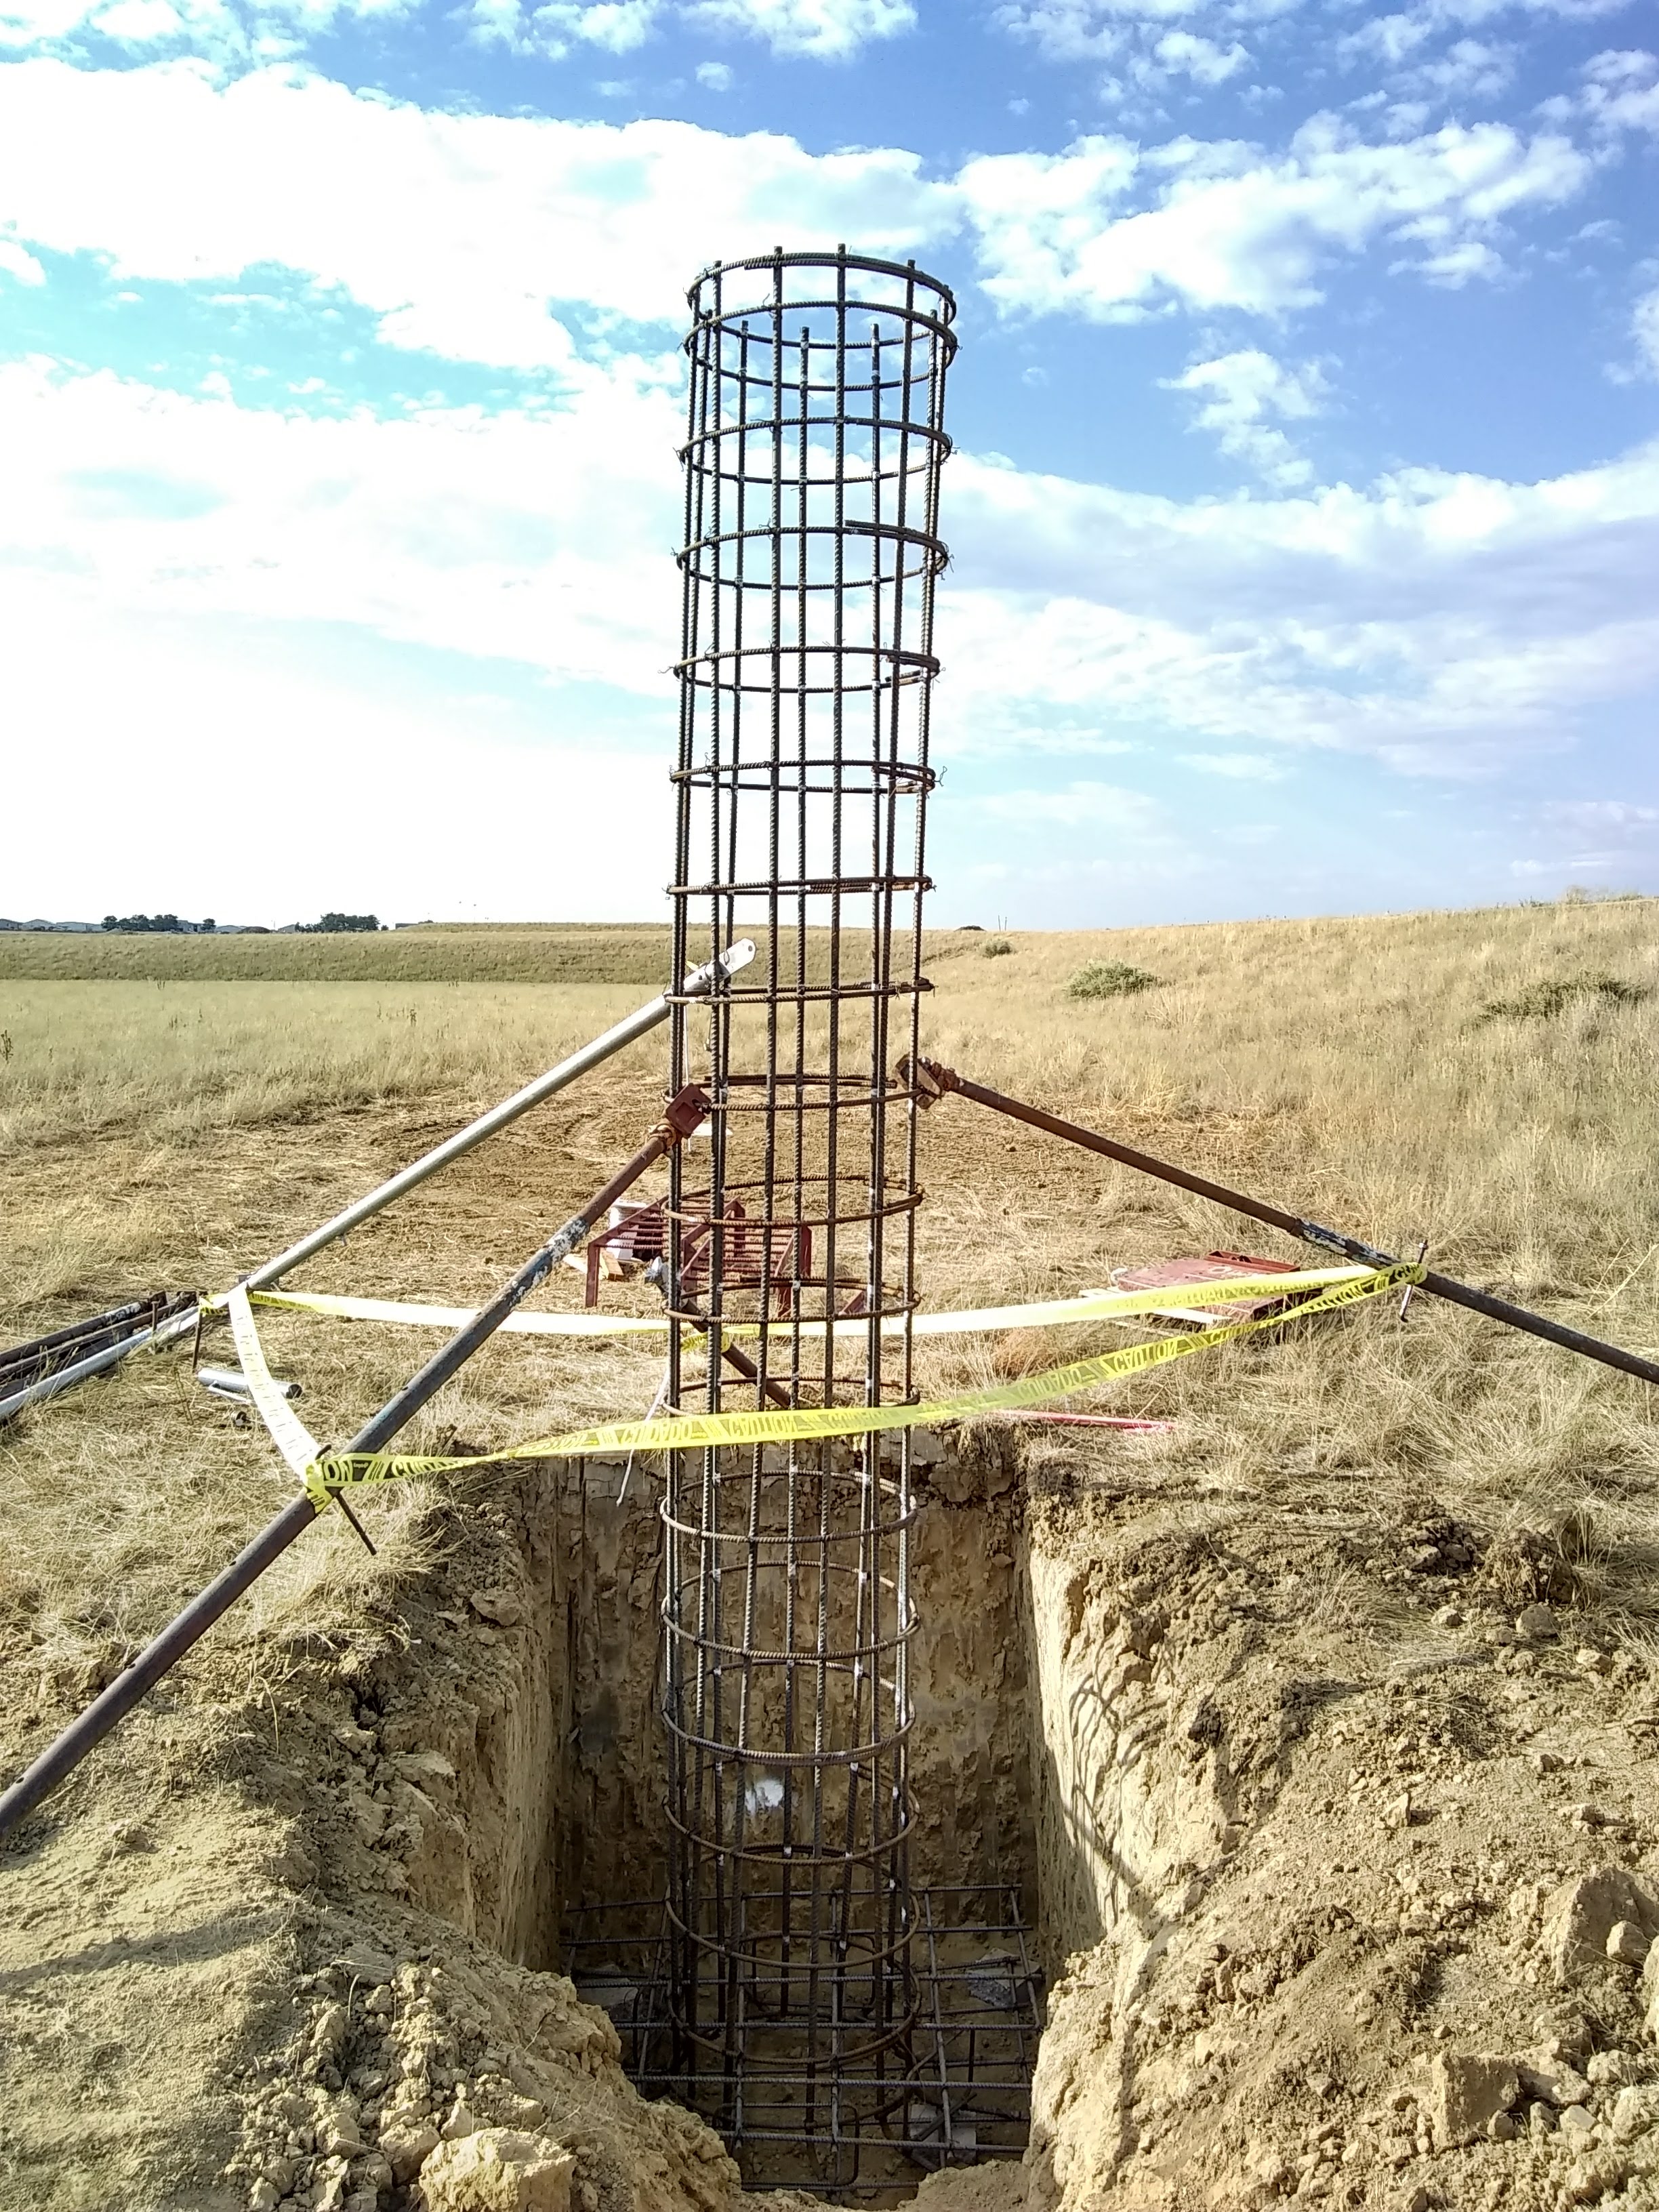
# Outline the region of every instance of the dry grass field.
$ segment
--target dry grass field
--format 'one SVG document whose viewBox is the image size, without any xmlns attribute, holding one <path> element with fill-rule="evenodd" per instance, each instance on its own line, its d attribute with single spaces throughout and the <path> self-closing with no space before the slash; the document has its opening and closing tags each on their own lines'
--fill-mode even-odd
<svg viewBox="0 0 1659 2212">
<path fill-rule="evenodd" d="M 203 938 L 185 934 L 0 933 L 0 980 L 180 982 L 326 981 L 517 983 L 656 982 L 660 975 L 666 930 L 659 926 L 597 924 L 498 927 L 420 925 L 380 932 L 312 934 L 248 933 Z"/>
<path fill-rule="evenodd" d="M 1659 1182 L 1650 1171 L 1659 1068 L 1659 904 L 1629 900 L 1377 918 L 1023 935 L 994 958 L 974 932 L 929 940 L 926 1048 L 969 1074 L 1405 1255 L 1426 1237 L 1435 1265 L 1651 1353 L 1659 1351 Z M 475 957 L 486 981 L 0 979 L 0 1335 L 11 1342 L 152 1285 L 217 1287 L 638 1003 L 666 939 L 647 930 L 579 932 L 501 932 L 575 966 L 609 945 L 620 975 L 574 983 L 495 982 L 492 932 L 411 935 L 440 968 Z M 1370 1314 L 1329 1336 L 1180 1364 L 1112 1401 L 1182 1419 L 1159 1455 L 1262 1497 L 1355 1479 L 1492 1498 L 1522 1519 L 1592 1500 L 1610 1532 L 1656 1468 L 1650 1411 L 1640 1387 L 1423 1301 L 1403 1330 Z M 137 1635 L 283 1492 L 273 1457 L 193 1394 L 167 1357 L 76 1392 L 0 1437 L 16 1520 L 7 1567 L 56 1644 Z M 1121 1262 L 1220 1244 L 1291 1256 L 1272 1233 L 951 1100 L 924 1124 L 923 1303 L 951 1306 L 1076 1291 Z M 659 1097 L 661 1039 L 649 1039 L 313 1266 L 305 1286 L 447 1301 L 482 1297 L 633 1144 Z M 489 1443 L 648 1404 L 657 1365 L 643 1350 L 497 1345 L 428 1409 L 410 1448 L 455 1437 Z M 266 1324 L 275 1361 L 301 1376 L 319 1433 L 347 1433 L 430 1340 L 283 1317 Z M 93 951 L 218 959 L 228 946 L 296 957 L 404 948 L 396 939 L 94 939 Z M 1590 994 L 1554 1016 L 1483 1018 L 1483 1008 L 1544 981 L 1584 976 L 1655 990 L 1624 1004 Z M 993 1380 L 1007 1348 L 958 1339 L 935 1351 L 927 1380 L 949 1387 Z M 1158 987 L 1105 1001 L 1068 997 L 1067 979 L 1100 957 L 1146 969 Z M 356 1571 L 356 1548 L 322 1540 L 312 1547 Z M 1042 1344 L 1059 1358 L 1098 1333 Z"/>
<path fill-rule="evenodd" d="M 1387 917 L 1008 937 L 1006 953 L 965 931 L 929 940 L 925 1049 L 969 1074 L 1377 1243 L 1437 1267 L 1659 1357 L 1659 1180 L 1651 1170 L 1659 1053 L 1659 902 L 1626 900 Z M 14 1342 L 151 1286 L 218 1288 L 635 1005 L 660 978 L 660 932 L 416 932 L 365 939 L 0 939 L 0 1341 Z M 1143 1495 L 1267 1522 L 1322 1511 L 1398 1524 L 1432 1505 L 1490 1529 L 1570 1531 L 1579 1602 L 1640 1667 L 1659 1661 L 1659 1452 L 1647 1390 L 1421 1297 L 1404 1326 L 1376 1305 L 1332 1326 L 1176 1365 L 1091 1403 L 1174 1419 L 1160 1437 L 1063 1432 L 1068 1480 L 1104 1470 Z M 191 1385 L 185 1358 L 147 1356 L 0 1431 L 8 1539 L 0 1559 L 0 1648 L 9 1767 L 283 1502 L 289 1481 L 264 1440 Z M 1292 1257 L 1271 1233 L 950 1099 L 923 1126 L 923 1304 L 938 1308 L 1083 1290 L 1118 1264 L 1221 1245 Z M 636 1141 L 660 1099 L 661 1039 L 647 1040 L 319 1261 L 294 1285 L 459 1302 L 485 1294 Z M 341 1654 L 430 1561 L 437 1486 L 379 1493 L 362 1508 L 381 1554 L 371 1562 L 333 1516 L 285 1560 L 194 1667 L 226 1714 L 277 1698 L 291 1631 Z M 477 1449 L 647 1407 L 660 1369 L 648 1348 L 501 1339 L 407 1432 L 410 1449 Z M 432 1348 L 429 1336 L 283 1316 L 261 1323 L 274 1369 L 304 1383 L 301 1413 L 325 1439 L 344 1436 Z M 1335 1570 L 1313 1577 L 1282 1634 L 1283 1665 L 1337 1625 L 1372 1650 L 1431 1632 Z M 930 1352 L 925 1383 L 959 1387 L 1119 1339 L 1095 1331 L 1037 1345 L 955 1339 Z M 1074 999 L 1066 982 L 1089 960 L 1127 963 L 1158 979 L 1133 996 Z M 128 1786 L 106 1752 L 76 1786 L 107 1834 Z M 107 1923 L 120 1883 L 104 1857 L 80 1869 L 88 1923 Z M 549 1297 L 580 1303 L 574 1273 Z M 1497 1002 L 1556 1009 L 1489 1015 Z"/>
</svg>

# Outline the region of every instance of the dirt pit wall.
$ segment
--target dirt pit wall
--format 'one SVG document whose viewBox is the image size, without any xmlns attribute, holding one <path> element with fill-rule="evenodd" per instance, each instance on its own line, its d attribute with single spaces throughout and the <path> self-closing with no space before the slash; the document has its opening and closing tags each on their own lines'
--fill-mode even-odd
<svg viewBox="0 0 1659 2212">
<path fill-rule="evenodd" d="M 1237 1505 L 1076 1484 L 1063 1466 L 1023 1475 L 1005 1433 L 989 1431 L 927 1458 L 915 1553 L 916 1881 L 1021 1881 L 1052 1985 L 1025 2164 L 933 2177 L 922 2191 L 929 2208 L 1267 2207 L 1290 2197 L 1381 2208 L 1653 2201 L 1659 2106 L 1645 1947 L 1659 1932 L 1650 1677 L 1571 1600 L 1529 1612 L 1512 1560 L 1537 1557 L 1542 1539 L 1506 1551 L 1427 1508 L 1407 1528 L 1356 1511 L 1266 1519 Z M 645 1482 L 599 1464 L 526 1492 L 497 1530 L 504 1566 L 433 1610 L 471 1657 L 400 1663 L 380 1702 L 378 1759 L 402 1780 L 433 1753 L 452 1767 L 375 1844 L 392 1897 L 536 1968 L 556 1966 L 560 1910 L 659 1893 L 664 1832 L 655 1702 L 657 1519 Z M 428 2109 L 463 2093 L 506 2125 L 515 2109 L 458 2046 L 453 2076 Z M 517 1813 L 514 1763 L 550 1747 L 543 1833 Z M 1626 1957 L 1607 1955 L 1614 1923 L 1566 1944 L 1561 1927 L 1607 1918 L 1603 1892 L 1627 1915 Z M 737 2186 L 716 2158 L 700 2156 L 687 2189 Z"/>
<path fill-rule="evenodd" d="M 909 1575 L 919 1622 L 908 1653 L 915 1718 L 908 1745 L 915 1819 L 910 1872 L 917 1885 L 953 1887 L 1012 1881 L 1025 1889 L 1027 1913 L 1035 1913 L 1032 1796 L 1018 1474 L 1012 1457 L 988 1450 L 966 1461 L 928 1436 L 920 1445 L 917 1490 L 922 1506 L 913 1532 Z M 650 1476 L 621 1461 L 592 1460 L 567 1474 L 560 1496 L 559 1522 L 568 1725 L 548 1854 L 561 1869 L 556 1886 L 569 1910 L 664 1894 L 667 1828 L 659 1692 L 659 1515 Z"/>
<path fill-rule="evenodd" d="M 667 1829 L 657 1694 L 659 1518 L 649 1474 L 619 1461 L 539 1469 L 465 1514 L 466 1539 L 399 1607 L 402 1636 L 333 1693 L 309 1696 L 289 1732 L 290 1766 L 313 1784 L 289 1810 L 294 1872 L 339 1907 L 317 1918 L 281 2087 L 252 2104 L 227 2179 L 247 2186 L 255 2212 L 483 2204 L 484 2197 L 445 2196 L 447 2144 L 477 2131 L 518 2130 L 532 2165 L 574 2144 L 573 2175 L 605 2209 L 722 2204 L 741 2185 L 715 2137 L 674 2106 L 641 2104 L 619 2075 L 616 2030 L 558 1972 L 585 1909 L 635 1900 L 647 1933 L 663 1887 Z M 994 1449 L 964 1458 L 925 1440 L 912 1569 L 920 1624 L 910 1651 L 915 1688 L 913 1880 L 932 1887 L 1012 1882 L 1036 1902 L 1018 1480 L 1013 1459 Z"/>
<path fill-rule="evenodd" d="M 1030 1598 L 1040 1930 L 1055 1974 L 1034 2087 L 1032 2142 L 1015 2201 L 1030 2208 L 1267 2208 L 1291 2198 L 1395 2212 L 1659 2203 L 1659 1865 L 1654 1676 L 1559 1575 L 1557 1603 L 1538 1602 L 1533 1566 L 1561 1558 L 1541 1531 L 1496 1541 L 1427 1506 L 1401 1525 L 1363 1510 L 1262 1517 L 1236 1505 L 1066 1491 L 1031 1500 L 1024 1540 Z"/>
</svg>

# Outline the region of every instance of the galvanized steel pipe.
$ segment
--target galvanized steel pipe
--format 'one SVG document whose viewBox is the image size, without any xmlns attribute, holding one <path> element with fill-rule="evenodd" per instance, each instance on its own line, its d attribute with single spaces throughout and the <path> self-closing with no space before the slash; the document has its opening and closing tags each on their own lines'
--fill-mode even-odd
<svg viewBox="0 0 1659 2212">
<path fill-rule="evenodd" d="M 287 1505 L 211 1583 L 183 1609 L 0 1797 L 0 1837 L 16 1825 L 118 1724 L 200 1638 L 319 1515 L 310 1496 L 303 1492 Z M 613 1201 L 705 1118 L 709 1102 L 695 1086 L 687 1086 L 672 1102 L 645 1146 L 512 1277 L 494 1301 L 457 1333 L 344 1448 L 351 1453 L 380 1451 L 498 1328 L 562 1259 L 578 1247 Z"/>
<path fill-rule="evenodd" d="M 77 1382 L 115 1366 L 134 1352 L 146 1346 L 155 1350 L 188 1334 L 197 1324 L 198 1309 L 193 1304 L 188 1310 L 46 1376 L 0 1401 L 0 1426 L 7 1423 L 27 1407 L 46 1401 Z"/>
<path fill-rule="evenodd" d="M 757 948 L 750 939 L 740 939 L 686 976 L 677 994 L 658 996 L 574 1054 L 492 1109 L 290 1247 L 240 1279 L 249 1290 L 270 1287 L 302 1262 L 349 1233 L 433 1175 L 663 1023 L 680 997 L 706 995 L 716 981 L 727 980 L 753 961 Z"/>
</svg>

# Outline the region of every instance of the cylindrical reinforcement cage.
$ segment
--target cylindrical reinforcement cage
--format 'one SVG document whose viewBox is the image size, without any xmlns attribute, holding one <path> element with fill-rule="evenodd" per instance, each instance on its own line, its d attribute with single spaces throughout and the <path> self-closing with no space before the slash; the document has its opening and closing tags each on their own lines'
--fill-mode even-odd
<svg viewBox="0 0 1659 2212">
<path fill-rule="evenodd" d="M 945 374 L 955 347 L 950 291 L 915 269 L 842 250 L 716 264 L 693 285 L 685 522 L 673 958 L 675 975 L 744 933 L 760 940 L 755 967 L 674 1014 L 672 1085 L 699 1082 L 714 1101 L 707 1139 L 674 1154 L 670 1202 L 668 1402 L 685 1413 L 883 1403 L 912 1395 L 911 1314 L 915 1301 L 915 1103 L 888 1069 L 916 1049 L 933 650 Z M 754 2166 L 768 2141 L 814 2148 L 829 2180 L 860 2131 L 903 2137 L 915 1998 L 908 1851 L 909 1441 L 908 1437 L 725 1447 L 672 1454 L 665 1499 L 664 1705 L 669 1754 L 671 2014 L 686 2089 Z M 744 1374 L 711 1349 L 710 1330 L 763 1320 Z"/>
</svg>

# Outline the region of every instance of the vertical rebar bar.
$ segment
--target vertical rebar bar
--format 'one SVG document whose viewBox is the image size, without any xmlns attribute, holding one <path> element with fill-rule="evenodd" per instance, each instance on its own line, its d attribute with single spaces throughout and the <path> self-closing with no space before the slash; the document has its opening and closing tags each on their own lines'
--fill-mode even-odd
<svg viewBox="0 0 1659 2212">
<path fill-rule="evenodd" d="M 754 974 L 675 1012 L 672 1084 L 699 1081 L 713 1101 L 706 1162 L 674 1159 L 671 1196 L 669 1402 L 685 1411 L 882 1402 L 910 1393 L 916 1188 L 914 1091 L 889 1086 L 889 1053 L 915 1048 L 920 993 L 934 580 L 947 556 L 937 530 L 945 374 L 954 350 L 952 295 L 916 269 L 841 250 L 716 264 L 692 286 L 673 951 L 676 974 L 745 927 L 762 942 Z M 672 1455 L 665 1496 L 664 1680 L 672 1845 L 671 2008 L 687 2088 L 743 2149 L 745 2108 L 798 2103 L 803 2136 L 842 2141 L 844 2080 L 890 2081 L 887 2118 L 902 2130 L 915 1995 L 908 1857 L 909 1437 L 884 1444 L 729 1448 Z M 748 1379 L 702 1352 L 707 1328 L 769 1318 Z"/>
</svg>

